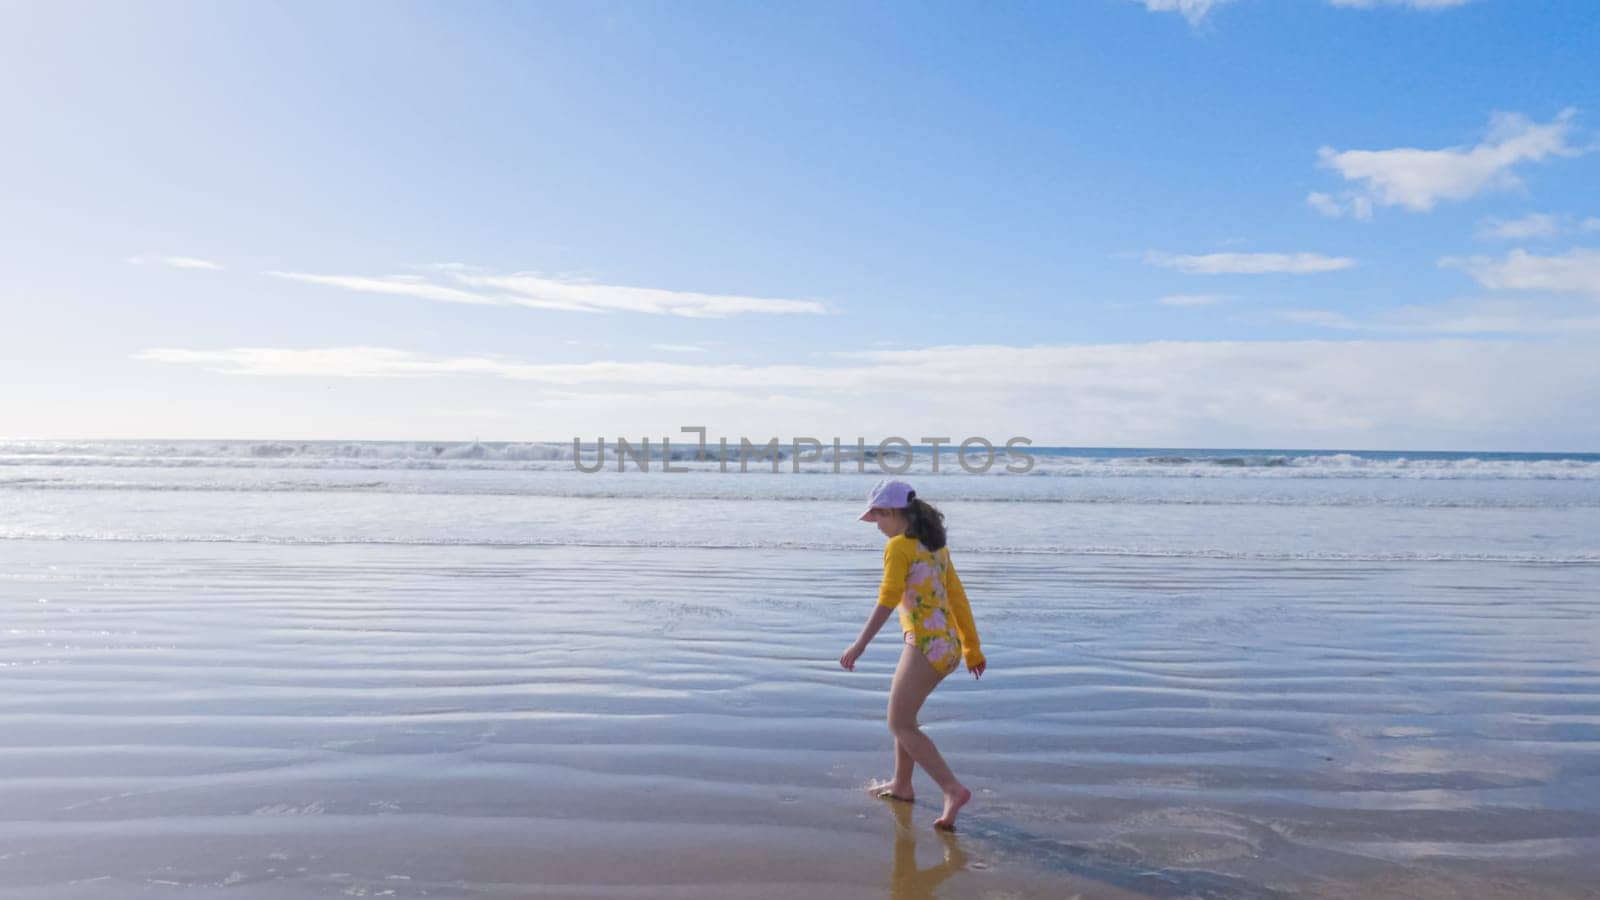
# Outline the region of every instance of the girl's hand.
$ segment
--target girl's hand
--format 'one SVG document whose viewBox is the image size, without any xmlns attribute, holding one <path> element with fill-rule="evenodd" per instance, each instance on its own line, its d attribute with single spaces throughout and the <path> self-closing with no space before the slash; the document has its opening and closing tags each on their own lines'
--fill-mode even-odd
<svg viewBox="0 0 1600 900">
<path fill-rule="evenodd" d="M 969 665 L 968 669 L 974 676 L 975 680 L 980 678 L 986 669 L 986 660 L 975 665 Z"/>
<path fill-rule="evenodd" d="M 839 662 L 841 667 L 852 672 L 856 662 L 865 649 L 859 645 L 853 645 L 841 655 Z"/>
</svg>

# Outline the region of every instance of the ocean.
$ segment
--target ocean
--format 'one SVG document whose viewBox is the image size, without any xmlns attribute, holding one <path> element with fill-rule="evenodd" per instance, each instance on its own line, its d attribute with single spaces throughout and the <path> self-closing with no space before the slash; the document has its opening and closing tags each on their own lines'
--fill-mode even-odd
<svg viewBox="0 0 1600 900">
<path fill-rule="evenodd" d="M 599 454 L 571 443 L 211 441 L 0 442 L 0 895 L 21 897 L 250 896 L 655 897 L 1598 896 L 1600 836 L 1600 454 L 1027 447 L 1028 471 L 966 472 L 950 447 L 866 459 L 699 460 L 693 446 L 582 472 Z M 958 672 L 929 699 L 922 722 L 975 795 L 954 838 L 932 833 L 938 790 L 922 775 L 916 809 L 890 809 L 861 789 L 893 762 L 882 713 L 897 646 L 881 635 L 852 674 L 836 663 L 874 603 L 883 537 L 857 518 L 870 485 L 904 463 L 902 477 L 942 511 L 991 666 L 980 682 Z"/>
</svg>

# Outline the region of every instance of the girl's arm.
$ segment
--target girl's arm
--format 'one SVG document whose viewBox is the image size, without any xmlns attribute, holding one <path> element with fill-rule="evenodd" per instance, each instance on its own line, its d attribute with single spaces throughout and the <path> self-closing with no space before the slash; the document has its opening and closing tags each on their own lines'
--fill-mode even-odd
<svg viewBox="0 0 1600 900">
<path fill-rule="evenodd" d="M 946 550 L 945 583 L 946 593 L 962 645 L 965 663 L 969 669 L 981 669 L 986 662 L 980 648 L 980 642 L 968 599 L 955 568 Z"/>
<path fill-rule="evenodd" d="M 900 543 L 892 540 L 885 545 L 884 556 L 884 574 L 880 586 L 878 602 L 857 640 L 840 658 L 842 668 L 853 670 L 854 663 L 890 616 L 895 612 L 903 594 L 910 561 L 903 552 L 897 552 Z"/>
<path fill-rule="evenodd" d="M 891 615 L 895 612 L 894 608 L 880 605 L 876 605 L 856 642 L 849 648 L 841 658 L 841 665 L 848 670 L 852 670 L 855 662 Z"/>
</svg>

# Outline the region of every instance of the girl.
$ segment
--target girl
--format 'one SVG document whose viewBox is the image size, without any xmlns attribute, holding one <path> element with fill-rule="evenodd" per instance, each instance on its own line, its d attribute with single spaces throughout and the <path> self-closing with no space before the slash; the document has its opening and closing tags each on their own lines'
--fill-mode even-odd
<svg viewBox="0 0 1600 900">
<path fill-rule="evenodd" d="M 947 552 L 943 514 L 922 499 L 905 482 L 885 480 L 877 483 L 859 520 L 873 522 L 888 539 L 884 552 L 884 571 L 877 604 L 857 640 L 840 658 L 841 666 L 849 671 L 896 607 L 903 632 L 903 650 L 893 679 L 888 710 L 888 726 L 897 744 L 894 777 L 877 796 L 908 802 L 914 801 L 912 778 L 914 763 L 922 766 L 944 792 L 944 810 L 934 827 L 953 831 L 957 812 L 971 799 L 971 792 L 957 780 L 931 739 L 918 728 L 917 714 L 930 692 L 963 662 L 977 679 L 986 667 L 967 597 Z"/>
</svg>

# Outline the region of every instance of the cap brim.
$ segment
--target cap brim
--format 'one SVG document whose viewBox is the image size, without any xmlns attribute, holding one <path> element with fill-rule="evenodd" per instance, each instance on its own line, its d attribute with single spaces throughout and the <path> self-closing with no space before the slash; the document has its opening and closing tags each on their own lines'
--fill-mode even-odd
<svg viewBox="0 0 1600 900">
<path fill-rule="evenodd" d="M 873 507 L 869 506 L 862 512 L 858 518 L 858 521 L 868 521 L 868 517 Z"/>
</svg>

